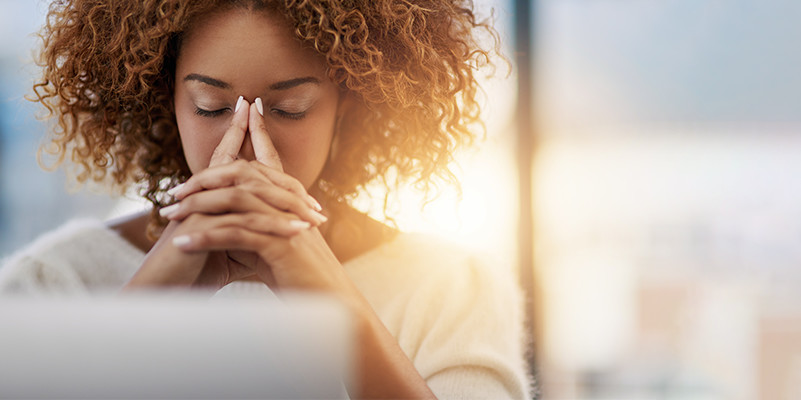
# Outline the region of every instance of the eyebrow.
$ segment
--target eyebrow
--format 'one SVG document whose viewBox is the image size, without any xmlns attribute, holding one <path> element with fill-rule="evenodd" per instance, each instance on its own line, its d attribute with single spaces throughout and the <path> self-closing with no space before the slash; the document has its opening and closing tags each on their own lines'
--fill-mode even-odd
<svg viewBox="0 0 801 400">
<path fill-rule="evenodd" d="M 269 88 L 272 90 L 285 90 L 304 84 L 311 83 L 319 85 L 320 84 L 320 80 L 314 77 L 302 77 L 279 82 L 272 84 Z"/>
<path fill-rule="evenodd" d="M 224 89 L 231 89 L 231 85 L 229 83 L 216 79 L 203 75 L 193 73 L 188 75 L 184 79 L 184 81 L 188 81 L 192 80 L 197 81 L 216 87 Z"/>
<path fill-rule="evenodd" d="M 314 77 L 301 77 L 275 83 L 270 85 L 269 89 L 274 90 L 286 90 L 305 84 L 310 83 L 318 85 L 320 84 L 320 80 Z M 188 81 L 192 80 L 207 84 L 214 87 L 225 89 L 231 89 L 231 85 L 229 83 L 204 75 L 192 73 L 188 75 L 184 78 L 184 81 Z"/>
</svg>

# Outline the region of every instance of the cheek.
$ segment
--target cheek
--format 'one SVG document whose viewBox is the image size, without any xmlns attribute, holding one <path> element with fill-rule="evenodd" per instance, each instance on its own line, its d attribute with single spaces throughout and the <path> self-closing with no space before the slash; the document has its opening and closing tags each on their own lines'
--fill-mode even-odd
<svg viewBox="0 0 801 400">
<path fill-rule="evenodd" d="M 296 124 L 290 128 L 275 130 L 276 134 L 273 140 L 281 158 L 285 171 L 299 180 L 306 188 L 310 187 L 320 174 L 329 154 L 334 128 L 334 112 L 323 114 Z"/>
</svg>

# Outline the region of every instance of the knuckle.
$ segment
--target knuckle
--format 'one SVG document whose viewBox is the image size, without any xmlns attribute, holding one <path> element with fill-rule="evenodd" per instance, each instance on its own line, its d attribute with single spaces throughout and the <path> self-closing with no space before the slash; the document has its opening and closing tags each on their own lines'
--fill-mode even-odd
<svg viewBox="0 0 801 400">
<path fill-rule="evenodd" d="M 272 167 L 277 169 L 281 169 L 282 163 L 281 159 L 277 152 L 273 150 L 268 154 L 268 158 L 270 162 Z"/>
<path fill-rule="evenodd" d="M 197 225 L 203 222 L 203 216 L 200 214 L 192 213 L 184 219 L 183 224 L 193 225 Z"/>
<path fill-rule="evenodd" d="M 227 196 L 228 197 L 227 201 L 231 204 L 235 204 L 239 205 L 246 201 L 247 195 L 243 190 L 237 189 L 229 190 Z"/>
<path fill-rule="evenodd" d="M 231 159 L 232 157 L 228 152 L 223 149 L 219 147 L 216 147 L 212 153 L 211 159 L 214 160 L 224 160 Z"/>
<path fill-rule="evenodd" d="M 258 183 L 258 181 L 255 181 L 249 180 L 239 185 L 238 184 L 238 188 L 245 192 L 254 194 L 258 196 L 259 195 L 262 188 L 261 187 Z"/>
<path fill-rule="evenodd" d="M 253 188 L 253 192 L 260 198 L 266 201 L 271 198 L 273 197 L 272 194 L 272 188 L 270 184 L 266 183 L 265 184 L 261 184 L 256 187 Z"/>
<path fill-rule="evenodd" d="M 203 247 L 208 245 L 212 242 L 212 238 L 210 237 L 210 233 L 207 231 L 202 231 L 194 234 L 192 239 L 194 243 L 198 246 Z"/>
<path fill-rule="evenodd" d="M 249 161 L 242 159 L 238 159 L 233 163 L 236 170 L 241 172 L 242 171 L 249 169 Z"/>
<path fill-rule="evenodd" d="M 275 231 L 286 222 L 285 219 L 275 214 L 270 214 L 265 216 L 265 224 L 269 229 L 269 231 L 273 232 Z"/>
<path fill-rule="evenodd" d="M 233 126 L 240 129 L 246 129 L 248 126 L 248 119 L 242 118 L 243 119 L 234 118 L 233 121 Z"/>
<path fill-rule="evenodd" d="M 230 161 L 225 164 L 225 169 L 222 175 L 226 180 L 230 181 L 234 181 L 240 172 L 239 166 L 241 163 L 241 159 L 238 159 L 234 156 Z"/>
<path fill-rule="evenodd" d="M 260 226 L 264 224 L 264 220 L 260 214 L 253 213 L 249 213 L 245 215 L 244 214 L 243 221 L 244 225 L 248 227 L 256 227 Z"/>
<path fill-rule="evenodd" d="M 240 229 L 229 229 L 226 233 L 226 238 L 232 241 L 240 243 L 243 243 L 247 238 L 243 231 Z"/>
<path fill-rule="evenodd" d="M 195 212 L 200 205 L 198 201 L 197 202 L 197 197 L 190 196 L 181 201 L 181 208 L 180 206 L 181 213 L 186 214 L 190 217 L 194 216 L 197 220 L 197 216 Z"/>
<path fill-rule="evenodd" d="M 291 196 L 293 197 L 289 200 L 289 208 L 293 210 L 299 211 L 304 210 L 308 207 L 304 201 L 295 196 Z"/>
<path fill-rule="evenodd" d="M 295 178 L 291 176 L 289 183 L 290 188 L 289 189 L 298 193 L 299 194 L 303 194 L 306 192 L 305 188 L 301 182 Z"/>
<path fill-rule="evenodd" d="M 183 209 L 190 209 L 194 207 L 196 202 L 196 197 L 192 195 L 190 195 L 180 201 L 180 208 Z"/>
<path fill-rule="evenodd" d="M 230 133 L 235 130 L 243 130 L 247 128 L 248 123 L 247 119 L 237 118 L 232 118 L 231 124 L 226 132 L 226 134 Z"/>
</svg>

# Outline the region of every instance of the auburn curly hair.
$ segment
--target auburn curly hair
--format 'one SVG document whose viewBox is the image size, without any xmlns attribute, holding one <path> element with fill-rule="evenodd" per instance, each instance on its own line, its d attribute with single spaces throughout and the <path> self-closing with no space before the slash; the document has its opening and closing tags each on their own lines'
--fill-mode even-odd
<svg viewBox="0 0 801 400">
<path fill-rule="evenodd" d="M 437 179 L 456 183 L 448 166 L 455 148 L 472 143 L 476 136 L 474 125 L 482 128 L 476 96 L 479 89 L 474 73 L 482 67 L 492 65 L 489 52 L 498 48 L 497 34 L 488 22 L 476 18 L 471 0 L 157 0 L 126 1 L 90 0 L 55 0 L 50 6 L 48 16 L 40 34 L 43 44 L 37 62 L 43 69 L 42 79 L 34 84 L 34 101 L 40 102 L 58 120 L 49 143 L 39 150 L 56 156 L 55 167 L 68 158 L 74 163 L 77 182 L 110 180 L 119 189 L 142 184 L 142 193 L 157 209 L 167 203 L 166 190 L 191 176 L 179 139 L 172 102 L 175 61 L 183 32 L 201 15 L 229 7 L 277 10 L 289 20 L 297 37 L 325 57 L 330 79 L 354 96 L 357 104 L 337 124 L 335 147 L 316 184 L 327 199 L 347 205 L 368 183 L 379 182 L 390 192 L 401 183 L 412 181 L 428 191 Z M 478 29 L 493 39 L 495 49 L 485 50 L 478 45 Z"/>
</svg>

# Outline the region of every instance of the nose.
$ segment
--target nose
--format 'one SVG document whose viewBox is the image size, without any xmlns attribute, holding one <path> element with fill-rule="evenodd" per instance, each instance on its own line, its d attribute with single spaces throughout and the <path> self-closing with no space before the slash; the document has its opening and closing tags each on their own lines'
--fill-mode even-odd
<svg viewBox="0 0 801 400">
<path fill-rule="evenodd" d="M 238 159 L 243 159 L 248 161 L 252 161 L 256 159 L 249 130 L 246 133 L 246 134 L 241 147 L 238 154 Z"/>
</svg>

